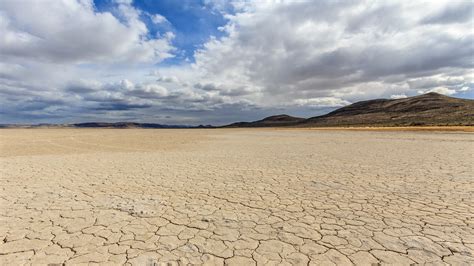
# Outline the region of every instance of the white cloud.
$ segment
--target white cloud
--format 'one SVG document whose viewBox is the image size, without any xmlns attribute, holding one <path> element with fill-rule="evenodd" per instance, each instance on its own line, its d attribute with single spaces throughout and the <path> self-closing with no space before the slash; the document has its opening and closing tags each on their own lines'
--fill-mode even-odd
<svg viewBox="0 0 474 266">
<path fill-rule="evenodd" d="M 158 82 L 173 83 L 179 83 L 179 79 L 175 76 L 159 76 L 157 80 Z"/>
<path fill-rule="evenodd" d="M 140 11 L 125 2 L 118 5 L 117 9 L 118 15 L 123 17 L 125 21 L 121 21 L 108 12 L 100 13 L 95 11 L 93 3 L 89 1 L 64 0 L 60 1 L 51 0 L 35 1 L 18 1 L 8 0 L 2 2 L 0 9 L 0 49 L 3 57 L 8 61 L 34 60 L 57 63 L 107 63 L 120 61 L 125 62 L 159 62 L 166 58 L 172 57 L 173 47 L 170 42 L 170 38 L 152 39 L 147 38 L 148 31 L 146 26 L 139 18 Z"/>
<path fill-rule="evenodd" d="M 390 98 L 391 99 L 400 99 L 407 98 L 407 95 L 403 94 L 393 94 L 395 95 L 391 95 Z"/>
<path fill-rule="evenodd" d="M 329 97 L 319 97 L 321 98 L 300 99 L 298 99 L 294 100 L 294 103 L 299 106 L 311 107 L 313 108 L 332 107 L 340 107 L 351 104 L 351 103 L 345 100 L 339 99 L 341 98 Z"/>
<path fill-rule="evenodd" d="M 229 35 L 220 39 L 212 39 L 200 50 L 195 53 L 196 62 L 194 67 L 199 70 L 204 80 L 211 80 L 215 83 L 239 84 L 239 86 L 259 86 L 264 97 L 253 98 L 254 102 L 264 105 L 273 104 L 284 104 L 289 99 L 331 97 L 337 97 L 352 101 L 377 97 L 388 97 L 393 94 L 415 94 L 419 88 L 415 81 L 420 77 L 436 79 L 437 86 L 452 84 L 462 84 L 465 77 L 472 68 L 471 56 L 474 51 L 472 46 L 473 38 L 471 19 L 457 20 L 455 24 L 442 25 L 420 22 L 423 18 L 450 7 L 448 2 L 432 4 L 402 2 L 398 3 L 374 2 L 369 5 L 363 2 L 333 2 L 335 1 L 270 3 L 262 1 L 255 1 L 240 7 L 240 12 L 234 15 L 226 15 L 230 22 L 222 28 Z M 441 79 L 436 78 L 445 74 Z"/>
<path fill-rule="evenodd" d="M 153 14 L 155 15 L 151 15 L 150 17 L 153 23 L 157 24 L 166 23 L 169 21 L 163 16 L 159 14 Z"/>
<path fill-rule="evenodd" d="M 425 93 L 434 92 L 446 95 L 451 95 L 455 93 L 456 93 L 456 91 L 452 89 L 449 89 L 445 87 L 437 87 L 429 90 L 423 91 L 421 92 Z"/>
</svg>

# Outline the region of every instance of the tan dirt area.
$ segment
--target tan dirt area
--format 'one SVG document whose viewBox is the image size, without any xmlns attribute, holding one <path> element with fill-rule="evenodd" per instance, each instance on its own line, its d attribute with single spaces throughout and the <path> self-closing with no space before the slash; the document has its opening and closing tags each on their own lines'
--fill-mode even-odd
<svg viewBox="0 0 474 266">
<path fill-rule="evenodd" d="M 403 265 L 416 264 L 443 265 L 474 265 L 474 133 L 463 132 L 323 130 L 217 129 L 1 129 L 0 134 L 0 265 L 47 264 L 159 265 L 163 263 L 177 264 L 236 265 L 370 265 L 374 263 Z"/>
</svg>

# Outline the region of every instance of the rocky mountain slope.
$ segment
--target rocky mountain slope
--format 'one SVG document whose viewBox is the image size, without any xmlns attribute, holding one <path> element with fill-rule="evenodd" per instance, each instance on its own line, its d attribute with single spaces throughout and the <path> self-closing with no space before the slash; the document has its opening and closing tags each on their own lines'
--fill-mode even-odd
<svg viewBox="0 0 474 266">
<path fill-rule="evenodd" d="M 297 123 L 301 122 L 305 120 L 304 118 L 295 117 L 283 114 L 282 115 L 278 115 L 267 117 L 261 120 L 250 122 L 238 122 L 231 124 L 225 127 L 265 127 L 286 126 L 293 125 Z"/>
<path fill-rule="evenodd" d="M 353 104 L 343 107 L 321 116 L 312 117 L 307 119 L 297 118 L 285 115 L 275 116 L 252 122 L 240 122 L 229 125 L 226 127 L 257 127 L 280 126 L 313 127 L 338 126 L 417 126 L 470 125 L 474 125 L 474 100 L 454 98 L 436 93 L 427 93 L 427 94 L 400 99 L 379 99 L 357 102 Z M 282 117 L 287 118 L 280 122 L 278 119 L 274 119 L 274 117 Z"/>
</svg>

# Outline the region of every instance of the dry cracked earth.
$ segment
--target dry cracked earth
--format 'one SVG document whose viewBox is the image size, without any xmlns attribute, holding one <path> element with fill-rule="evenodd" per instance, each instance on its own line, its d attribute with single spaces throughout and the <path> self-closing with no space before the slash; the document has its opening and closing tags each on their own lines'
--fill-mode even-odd
<svg viewBox="0 0 474 266">
<path fill-rule="evenodd" d="M 384 132 L 256 129 L 238 130 L 48 129 L 1 129 L 0 170 L 0 265 L 49 264 L 158 265 L 162 264 L 249 265 L 358 265 L 385 264 L 474 265 L 474 189 L 473 180 L 474 134 L 438 132 Z"/>
</svg>

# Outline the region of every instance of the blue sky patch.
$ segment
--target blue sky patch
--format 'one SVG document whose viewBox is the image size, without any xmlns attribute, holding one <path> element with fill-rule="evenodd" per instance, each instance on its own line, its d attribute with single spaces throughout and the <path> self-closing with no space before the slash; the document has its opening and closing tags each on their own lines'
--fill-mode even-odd
<svg viewBox="0 0 474 266">
<path fill-rule="evenodd" d="M 171 44 L 177 48 L 175 52 L 175 57 L 164 60 L 160 65 L 171 65 L 183 63 L 187 61 L 194 62 L 194 52 L 198 49 L 213 36 L 218 38 L 226 34 L 219 30 L 218 27 L 225 25 L 227 21 L 220 12 L 213 10 L 211 6 L 207 5 L 201 0 L 196 1 L 190 0 L 181 1 L 169 0 L 162 0 L 158 1 L 150 0 L 136 0 L 131 4 L 136 8 L 143 11 L 142 17 L 142 21 L 146 23 L 150 33 L 150 37 L 170 31 L 176 35 Z M 116 5 L 110 0 L 94 0 L 97 11 L 102 12 L 113 12 L 113 9 Z M 158 14 L 165 17 L 168 22 L 155 24 L 147 14 L 153 15 Z"/>
</svg>

